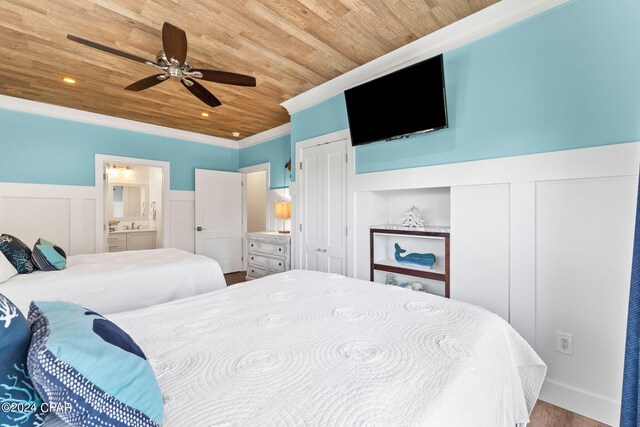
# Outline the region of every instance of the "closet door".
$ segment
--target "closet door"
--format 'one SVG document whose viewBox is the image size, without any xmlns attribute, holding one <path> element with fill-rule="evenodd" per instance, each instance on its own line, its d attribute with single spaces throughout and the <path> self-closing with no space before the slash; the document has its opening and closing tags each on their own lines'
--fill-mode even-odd
<svg viewBox="0 0 640 427">
<path fill-rule="evenodd" d="M 323 169 L 324 161 L 323 156 L 324 146 L 315 146 L 302 150 L 302 165 L 301 184 L 302 202 L 301 217 L 302 230 L 301 235 L 301 268 L 305 270 L 323 271 L 323 208 Z"/>
<path fill-rule="evenodd" d="M 347 208 L 346 203 L 347 185 L 346 140 L 331 143 L 323 146 L 323 217 L 323 242 L 322 251 L 324 267 L 323 271 L 331 273 L 347 274 L 346 258 L 347 248 L 346 223 L 346 214 Z"/>
</svg>

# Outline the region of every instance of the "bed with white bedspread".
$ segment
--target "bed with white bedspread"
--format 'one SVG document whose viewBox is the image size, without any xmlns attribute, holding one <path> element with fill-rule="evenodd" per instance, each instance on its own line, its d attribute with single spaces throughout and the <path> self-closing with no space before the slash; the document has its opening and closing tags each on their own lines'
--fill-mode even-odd
<svg viewBox="0 0 640 427">
<path fill-rule="evenodd" d="M 59 271 L 36 271 L 30 274 L 21 274 L 0 285 L 0 293 L 6 296 L 24 313 L 28 313 L 31 300 L 50 301 L 59 300 L 75 303 L 92 309 L 102 314 L 107 314 L 133 310 L 178 299 L 226 288 L 226 283 L 218 262 L 212 259 L 176 249 L 157 249 L 151 250 L 93 254 L 69 256 L 66 269 Z"/>
<path fill-rule="evenodd" d="M 225 290 L 143 309 L 107 316 L 134 338 L 146 354 L 157 376 L 165 401 L 165 426 L 439 426 L 511 426 L 526 422 L 539 392 L 546 370 L 545 364 L 524 340 L 501 318 L 479 307 L 427 294 L 335 275 L 305 271 L 290 271 L 230 287 Z"/>
</svg>

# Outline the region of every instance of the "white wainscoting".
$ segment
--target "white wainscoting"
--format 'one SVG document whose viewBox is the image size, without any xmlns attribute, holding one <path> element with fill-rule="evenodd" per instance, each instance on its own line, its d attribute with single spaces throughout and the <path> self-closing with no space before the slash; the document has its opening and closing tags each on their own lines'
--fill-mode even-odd
<svg viewBox="0 0 640 427">
<path fill-rule="evenodd" d="M 0 232 L 13 235 L 32 247 L 38 237 L 55 242 L 70 255 L 96 253 L 96 230 L 99 229 L 96 216 L 96 187 L 13 183 L 0 182 Z M 170 210 L 171 225 L 166 232 L 165 247 L 174 247 L 194 253 L 194 193 L 190 191 L 170 191 L 168 206 Z"/>
<path fill-rule="evenodd" d="M 193 253 L 195 252 L 195 192 L 191 191 L 171 191 L 170 194 L 169 208 L 171 213 L 169 230 L 171 247 L 181 249 Z"/>
<path fill-rule="evenodd" d="M 547 383 L 551 385 L 543 390 L 542 398 L 557 399 L 558 405 L 572 407 L 576 411 L 592 418 L 598 418 L 611 425 L 618 425 L 619 405 L 621 395 L 628 298 L 633 244 L 637 187 L 638 181 L 636 176 L 549 181 L 536 183 L 536 349 L 548 366 Z M 570 356 L 556 351 L 556 336 L 558 332 L 572 334 L 574 354 Z"/>
<path fill-rule="evenodd" d="M 487 160 L 364 174 L 349 174 L 349 228 L 353 231 L 349 247 L 349 273 L 355 277 L 369 279 L 369 225 L 378 223 L 386 214 L 375 209 L 381 191 L 451 187 L 451 295 L 483 305 L 508 319 L 514 328 L 538 351 L 550 368 L 541 395 L 544 400 L 610 425 L 617 425 L 619 417 L 625 330 L 640 150 L 640 142 Z M 555 332 L 574 334 L 574 356 L 569 356 L 555 352 Z M 499 196 L 476 197 L 472 188 L 502 188 Z M 490 278 L 482 274 L 492 270 L 501 283 L 490 284 Z M 473 280 L 474 269 L 481 280 Z M 468 258 L 455 256 L 464 252 Z"/>
<path fill-rule="evenodd" d="M 95 201 L 95 187 L 46 185 L 11 183 L 0 183 L 0 232 L 13 235 L 32 248 L 38 238 L 43 238 L 56 243 L 71 255 L 95 252 L 95 224 L 96 220 Z"/>
<path fill-rule="evenodd" d="M 481 306 L 499 315 L 509 322 L 509 254 L 510 250 L 509 233 L 509 184 L 484 184 L 475 186 L 456 186 L 451 189 L 451 248 L 450 252 L 452 280 L 450 298 Z"/>
</svg>

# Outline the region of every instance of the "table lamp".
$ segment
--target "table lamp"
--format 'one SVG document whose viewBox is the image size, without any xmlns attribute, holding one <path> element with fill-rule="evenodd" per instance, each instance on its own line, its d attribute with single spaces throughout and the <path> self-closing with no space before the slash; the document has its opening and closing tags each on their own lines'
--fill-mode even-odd
<svg viewBox="0 0 640 427">
<path fill-rule="evenodd" d="M 285 228 L 286 223 L 286 219 L 291 219 L 291 203 L 289 202 L 283 201 L 275 204 L 275 218 L 283 220 L 283 229 L 278 233 L 290 233 Z"/>
</svg>

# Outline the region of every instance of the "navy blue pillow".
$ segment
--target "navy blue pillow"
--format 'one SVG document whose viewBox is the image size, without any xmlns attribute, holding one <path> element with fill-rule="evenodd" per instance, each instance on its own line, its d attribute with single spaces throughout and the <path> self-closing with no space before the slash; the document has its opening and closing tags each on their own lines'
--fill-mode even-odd
<svg viewBox="0 0 640 427">
<path fill-rule="evenodd" d="M 0 250 L 17 270 L 19 274 L 26 274 L 34 271 L 34 266 L 31 260 L 31 249 L 21 241 L 13 236 L 6 234 L 2 234 L 0 237 Z"/>
<path fill-rule="evenodd" d="M 73 427 L 98 426 L 127 427 L 159 427 L 163 419 L 163 399 L 153 371 L 143 352 L 130 336 L 113 323 L 98 314 L 71 303 L 35 301 L 31 303 L 29 315 L 33 336 L 28 356 L 28 366 L 36 388 L 43 400 L 54 408 L 70 408 L 70 410 L 54 410 L 57 416 Z"/>
<path fill-rule="evenodd" d="M 31 339 L 31 331 L 27 321 L 19 310 L 4 296 L 0 294 L 0 405 L 3 405 L 0 411 L 0 426 L 34 427 L 43 425 L 44 419 L 44 414 L 40 412 L 41 402 L 32 383 L 27 371 L 27 355 Z M 10 403 L 9 411 L 3 406 Z"/>
</svg>

